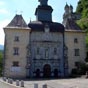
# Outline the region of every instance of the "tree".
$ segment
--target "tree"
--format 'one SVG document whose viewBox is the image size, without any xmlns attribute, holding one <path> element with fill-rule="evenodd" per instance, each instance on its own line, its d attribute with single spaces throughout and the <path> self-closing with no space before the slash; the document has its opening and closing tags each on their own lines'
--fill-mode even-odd
<svg viewBox="0 0 88 88">
<path fill-rule="evenodd" d="M 77 23 L 81 28 L 83 30 L 86 32 L 86 43 L 87 53 L 88 51 L 88 0 L 79 0 L 78 5 L 76 9 L 76 13 L 82 14 L 81 15 L 81 19 L 77 21 Z M 88 57 L 88 56 L 87 55 L 87 57 Z"/>
</svg>

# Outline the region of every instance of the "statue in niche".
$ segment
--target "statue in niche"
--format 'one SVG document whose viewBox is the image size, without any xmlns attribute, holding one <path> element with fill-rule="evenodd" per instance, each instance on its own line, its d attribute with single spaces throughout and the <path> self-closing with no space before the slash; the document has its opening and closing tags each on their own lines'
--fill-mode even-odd
<svg viewBox="0 0 88 88">
<path fill-rule="evenodd" d="M 38 0 L 40 3 L 40 5 L 47 5 L 48 0 Z"/>
</svg>

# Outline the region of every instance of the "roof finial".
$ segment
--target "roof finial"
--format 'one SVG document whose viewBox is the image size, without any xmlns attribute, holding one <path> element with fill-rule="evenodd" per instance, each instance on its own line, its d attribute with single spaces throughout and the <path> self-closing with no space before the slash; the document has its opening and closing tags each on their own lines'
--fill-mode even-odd
<svg viewBox="0 0 88 88">
<path fill-rule="evenodd" d="M 21 16 L 23 12 L 24 11 L 20 11 Z"/>
<path fill-rule="evenodd" d="M 67 3 L 66 1 L 66 5 L 69 5 Z"/>
</svg>

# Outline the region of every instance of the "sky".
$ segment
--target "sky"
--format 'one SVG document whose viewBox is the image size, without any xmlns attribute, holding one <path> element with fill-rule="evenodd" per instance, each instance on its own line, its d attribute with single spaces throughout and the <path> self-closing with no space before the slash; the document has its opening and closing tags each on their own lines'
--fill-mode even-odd
<svg viewBox="0 0 88 88">
<path fill-rule="evenodd" d="M 31 18 L 31 21 L 36 20 L 35 14 L 35 10 L 36 8 L 40 3 L 39 4 L 38 0 L 0 0 L 0 45 L 4 45 L 4 38 L 5 34 L 4 33 L 3 28 L 7 26 L 5 25 L 9 25 L 8 24 L 13 18 L 16 14 L 22 14 L 23 17 L 27 24 L 28 22 L 29 24 Z M 65 7 L 66 3 L 69 5 L 71 4 L 73 7 L 75 12 L 77 5 L 77 4 L 79 0 L 48 0 L 48 4 L 51 5 L 54 11 L 53 10 L 52 17 L 53 21 L 59 22 L 62 23 L 64 10 L 64 5 Z"/>
</svg>

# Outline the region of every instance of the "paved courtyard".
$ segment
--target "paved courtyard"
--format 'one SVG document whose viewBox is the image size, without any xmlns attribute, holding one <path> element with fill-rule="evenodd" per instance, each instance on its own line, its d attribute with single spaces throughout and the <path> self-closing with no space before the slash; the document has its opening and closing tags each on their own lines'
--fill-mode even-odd
<svg viewBox="0 0 88 88">
<path fill-rule="evenodd" d="M 47 84 L 47 88 L 88 88 L 88 79 L 82 78 L 77 78 L 75 79 L 64 79 L 50 80 L 34 80 L 24 81 L 25 85 L 25 87 L 23 88 L 34 88 L 34 84 L 38 84 L 38 88 L 42 88 L 42 85 Z M 16 88 L 18 87 L 14 87 L 10 85 L 6 85 L 5 83 L 0 82 L 0 88 Z M 15 85 L 15 81 L 14 84 L 12 85 Z M 20 88 L 20 87 L 19 86 L 19 88 Z"/>
<path fill-rule="evenodd" d="M 40 81 L 25 81 L 25 88 L 33 88 L 33 84 L 36 83 L 38 83 L 39 88 L 42 88 L 42 85 L 47 84 L 48 86 L 46 87 L 51 88 L 88 88 L 88 79 L 82 78 L 77 78 L 75 79 L 64 79 L 52 80 L 48 80 L 42 81 L 44 80 Z"/>
</svg>

